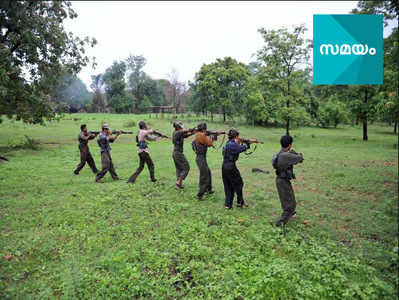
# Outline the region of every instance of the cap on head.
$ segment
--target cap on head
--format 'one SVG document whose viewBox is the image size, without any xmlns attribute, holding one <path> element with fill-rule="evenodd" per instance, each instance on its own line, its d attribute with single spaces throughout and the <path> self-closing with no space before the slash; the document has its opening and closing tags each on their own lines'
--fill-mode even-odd
<svg viewBox="0 0 399 300">
<path fill-rule="evenodd" d="M 228 133 L 228 137 L 229 139 L 233 139 L 239 135 L 239 133 L 237 129 L 233 128 L 231 128 Z"/>
<path fill-rule="evenodd" d="M 82 124 L 80 127 L 81 131 L 85 130 L 83 129 L 86 128 L 86 124 Z"/>
<path fill-rule="evenodd" d="M 102 126 L 103 131 L 105 129 L 110 129 L 108 124 L 106 123 L 105 122 Z"/>
<path fill-rule="evenodd" d="M 208 129 L 207 128 L 207 126 L 205 122 L 201 122 L 203 123 L 199 123 L 197 126 L 197 129 L 200 131 Z"/>
<path fill-rule="evenodd" d="M 144 121 L 140 121 L 139 124 L 138 123 L 140 129 L 143 129 L 147 127 L 145 122 Z"/>
<path fill-rule="evenodd" d="M 184 124 L 180 121 L 177 121 L 173 123 L 173 126 L 175 129 L 184 128 Z"/>
</svg>

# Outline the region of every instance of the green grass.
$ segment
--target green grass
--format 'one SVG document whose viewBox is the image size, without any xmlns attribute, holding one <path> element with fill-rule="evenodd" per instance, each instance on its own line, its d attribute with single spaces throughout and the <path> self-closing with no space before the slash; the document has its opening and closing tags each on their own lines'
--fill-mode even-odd
<svg viewBox="0 0 399 300">
<path fill-rule="evenodd" d="M 371 126 L 368 143 L 361 140 L 361 128 L 344 127 L 336 129 L 300 128 L 292 130 L 294 149 L 304 154 L 304 163 L 296 167 L 297 180 L 293 183 L 296 192 L 298 217 L 281 230 L 270 225 L 281 213 L 270 157 L 279 150 L 279 139 L 285 130 L 240 126 L 241 136 L 260 139 L 264 141 L 251 156 L 241 156 L 238 165 L 245 183 L 244 196 L 250 207 L 246 209 L 223 210 L 224 196 L 221 178 L 221 150 L 208 151 L 208 161 L 212 171 L 215 194 L 199 202 L 195 199 L 198 183 L 198 171 L 189 140 L 185 145 L 185 152 L 191 167 L 183 192 L 174 188 L 175 172 L 172 157 L 172 144 L 169 139 L 151 143 L 150 150 L 156 169 L 157 184 L 151 183 L 146 168 L 133 186 L 124 182 L 139 165 L 133 135 L 122 135 L 112 146 L 112 155 L 117 174 L 124 180 L 113 182 L 108 173 L 103 184 L 95 184 L 93 175 L 87 165 L 78 176 L 71 175 L 80 158 L 76 139 L 80 123 L 87 123 L 89 130 L 98 130 L 102 121 L 110 123 L 111 128 L 137 130 L 127 126 L 146 117 L 152 127 L 170 135 L 172 131 L 170 120 L 133 115 L 75 114 L 43 127 L 7 121 L 0 124 L 0 152 L 10 160 L 0 165 L 0 298 L 116 298 L 124 298 L 293 299 L 395 299 L 397 295 L 398 216 L 397 211 L 397 150 L 393 146 L 398 140 L 387 127 Z M 26 139 L 24 135 L 42 142 L 38 150 L 21 147 Z M 89 144 L 97 166 L 101 167 L 98 147 L 95 141 Z M 268 174 L 251 173 L 252 166 L 272 172 Z M 208 124 L 209 129 L 229 129 L 221 124 Z M 195 125 L 196 121 L 183 118 L 187 126 Z"/>
</svg>

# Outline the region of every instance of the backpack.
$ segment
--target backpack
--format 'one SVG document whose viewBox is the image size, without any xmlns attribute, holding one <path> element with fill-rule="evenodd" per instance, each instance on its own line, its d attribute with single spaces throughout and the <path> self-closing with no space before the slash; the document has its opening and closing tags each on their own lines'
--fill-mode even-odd
<svg viewBox="0 0 399 300">
<path fill-rule="evenodd" d="M 277 170 L 278 166 L 277 167 L 278 161 L 278 156 L 279 156 L 278 154 L 274 154 L 272 158 L 272 164 L 273 168 Z"/>
</svg>

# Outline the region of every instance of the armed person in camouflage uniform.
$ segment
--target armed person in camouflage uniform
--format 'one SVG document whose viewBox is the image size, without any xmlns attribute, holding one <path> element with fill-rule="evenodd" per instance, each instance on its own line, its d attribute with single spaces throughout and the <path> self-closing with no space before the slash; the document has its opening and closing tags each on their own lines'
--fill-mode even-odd
<svg viewBox="0 0 399 300">
<path fill-rule="evenodd" d="M 184 129 L 184 126 L 182 122 L 173 122 L 173 126 L 175 129 L 173 136 L 172 141 L 174 145 L 173 158 L 175 164 L 176 170 L 176 179 L 177 177 L 176 185 L 178 188 L 183 189 L 182 181 L 186 178 L 189 172 L 190 168 L 189 164 L 183 152 L 184 139 L 196 133 L 196 129 Z"/>
<path fill-rule="evenodd" d="M 80 162 L 77 166 L 74 172 L 75 175 L 78 175 L 81 169 L 85 166 L 86 162 L 87 162 L 93 172 L 93 173 L 97 174 L 98 170 L 96 167 L 94 160 L 90 152 L 88 145 L 88 141 L 93 139 L 98 135 L 96 134 L 92 134 L 87 131 L 87 127 L 86 124 L 80 125 L 81 131 L 78 136 L 80 155 Z"/>
<path fill-rule="evenodd" d="M 154 165 L 149 153 L 148 145 L 146 141 L 153 141 L 157 140 L 160 136 L 167 137 L 154 130 L 149 130 L 145 122 L 140 120 L 139 125 L 139 131 L 136 137 L 136 140 L 138 149 L 138 153 L 140 161 L 139 166 L 136 171 L 136 172 L 132 174 L 130 178 L 128 179 L 127 183 L 134 183 L 139 174 L 141 173 L 144 168 L 144 165 L 147 164 L 149 170 L 150 176 L 152 183 L 157 181 L 154 174 Z"/>
<path fill-rule="evenodd" d="M 200 172 L 199 179 L 199 191 L 196 198 L 200 201 L 205 193 L 209 194 L 213 194 L 214 192 L 212 189 L 212 181 L 211 172 L 208 166 L 206 156 L 208 147 L 213 147 L 213 138 L 208 137 L 206 134 L 207 127 L 206 123 L 200 123 L 197 127 L 198 133 L 197 133 L 193 142 L 195 146 L 196 162 Z"/>
<path fill-rule="evenodd" d="M 273 156 L 272 163 L 273 166 L 276 170 L 276 185 L 278 192 L 283 212 L 279 220 L 274 224 L 277 226 L 285 225 L 292 216 L 296 215 L 296 203 L 294 191 L 291 184 L 291 180 L 296 178 L 293 172 L 293 165 L 303 162 L 303 157 L 301 153 L 298 153 L 291 149 L 292 147 L 293 139 L 290 135 L 286 135 L 281 137 L 280 143 L 282 148 L 278 154 Z"/>
<path fill-rule="evenodd" d="M 115 136 L 116 137 L 112 137 L 112 132 L 107 124 L 102 125 L 102 132 L 101 132 L 97 141 L 99 146 L 101 150 L 101 155 L 102 169 L 99 173 L 98 171 L 95 181 L 101 183 L 100 179 L 104 177 L 104 176 L 109 170 L 111 177 L 115 180 L 119 180 L 118 175 L 116 174 L 110 153 L 111 148 L 109 144 L 114 142 L 118 138 L 119 134 L 118 132 Z"/>
</svg>

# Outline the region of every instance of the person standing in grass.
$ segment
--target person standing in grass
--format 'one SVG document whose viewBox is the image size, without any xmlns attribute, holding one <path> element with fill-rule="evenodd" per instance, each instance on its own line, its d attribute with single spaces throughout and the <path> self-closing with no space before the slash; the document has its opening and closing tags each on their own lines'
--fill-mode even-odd
<svg viewBox="0 0 399 300">
<path fill-rule="evenodd" d="M 182 184 L 183 181 L 187 176 L 189 172 L 190 168 L 189 164 L 183 152 L 184 139 L 196 133 L 196 129 L 184 129 L 184 126 L 182 122 L 178 121 L 173 123 L 173 127 L 175 128 L 173 135 L 172 141 L 174 145 L 173 155 L 172 156 L 175 164 L 176 172 L 176 186 L 181 189 L 184 188 Z"/>
<path fill-rule="evenodd" d="M 81 131 L 78 136 L 80 155 L 80 163 L 79 163 L 74 171 L 74 175 L 78 175 L 81 169 L 85 166 L 86 162 L 87 162 L 91 169 L 94 174 L 97 174 L 98 170 L 96 166 L 93 158 L 90 152 L 88 145 L 88 141 L 94 139 L 97 135 L 98 134 L 94 134 L 88 133 L 86 124 L 82 124 L 80 127 Z"/>
<path fill-rule="evenodd" d="M 139 131 L 136 137 L 137 144 L 138 148 L 138 153 L 140 161 L 139 166 L 135 172 L 131 176 L 126 183 L 134 183 L 139 174 L 141 173 L 144 168 L 144 166 L 146 163 L 150 174 L 151 182 L 156 182 L 157 181 L 154 174 L 154 165 L 149 153 L 148 144 L 147 146 L 146 140 L 153 141 L 157 140 L 159 135 L 156 131 L 152 130 L 148 130 L 146 123 L 143 121 L 139 121 Z"/>
<path fill-rule="evenodd" d="M 240 173 L 236 165 L 236 161 L 239 159 L 239 154 L 245 151 L 250 148 L 250 143 L 256 142 L 256 140 L 247 140 L 245 144 L 240 140 L 239 133 L 235 128 L 231 128 L 228 133 L 228 140 L 222 151 L 223 155 L 222 173 L 222 177 L 224 186 L 225 196 L 225 209 L 232 209 L 234 194 L 237 194 L 237 207 L 247 207 L 248 205 L 243 198 L 243 186 L 244 184 Z"/>
<path fill-rule="evenodd" d="M 296 215 L 296 203 L 294 191 L 291 184 L 291 180 L 296 178 L 293 171 L 293 165 L 303 162 L 303 154 L 295 152 L 292 148 L 293 139 L 290 135 L 286 135 L 281 137 L 280 142 L 282 148 L 278 154 L 273 156 L 272 164 L 276 171 L 276 185 L 280 200 L 283 212 L 279 220 L 274 224 L 277 226 L 285 225 L 292 216 Z"/>
<path fill-rule="evenodd" d="M 101 183 L 100 179 L 101 180 L 108 171 L 110 172 L 111 176 L 114 180 L 119 180 L 118 176 L 115 171 L 114 167 L 110 153 L 111 148 L 109 143 L 112 143 L 118 138 L 119 134 L 118 132 L 113 138 L 112 132 L 107 124 L 103 124 L 102 128 L 102 132 L 101 132 L 97 141 L 101 151 L 102 171 L 98 172 L 95 180 L 96 182 Z"/>
<path fill-rule="evenodd" d="M 207 126 L 206 123 L 200 123 L 197 127 L 198 133 L 197 133 L 193 142 L 195 146 L 196 162 L 200 172 L 199 179 L 199 191 L 196 198 L 200 201 L 205 193 L 209 194 L 213 194 L 211 172 L 208 166 L 206 156 L 208 147 L 212 147 L 214 140 L 206 135 Z"/>
</svg>

